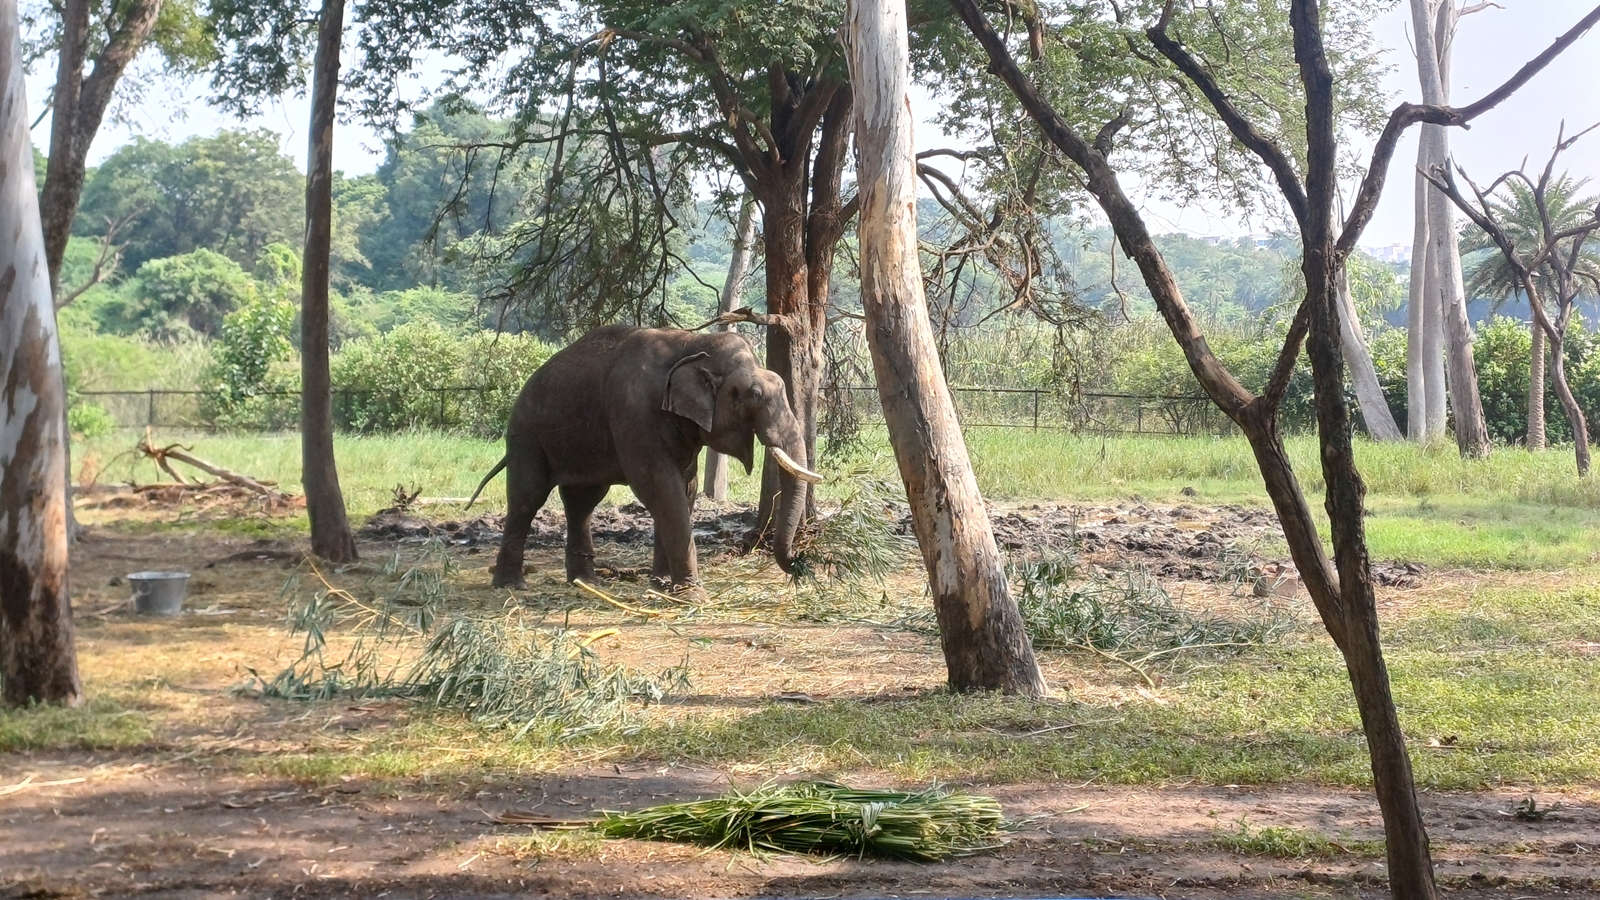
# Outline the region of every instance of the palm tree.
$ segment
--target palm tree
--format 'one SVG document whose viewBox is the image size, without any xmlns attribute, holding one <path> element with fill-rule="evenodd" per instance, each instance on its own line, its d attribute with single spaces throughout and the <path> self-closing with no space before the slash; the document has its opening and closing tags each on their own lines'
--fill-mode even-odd
<svg viewBox="0 0 1600 900">
<path fill-rule="evenodd" d="M 1522 293 L 1518 274 L 1485 231 L 1470 227 L 1461 239 L 1461 252 L 1478 257 L 1467 271 L 1466 284 L 1467 296 L 1493 299 L 1496 311 L 1508 299 Z M 1488 200 L 1489 211 L 1500 222 L 1508 237 L 1518 247 L 1538 247 L 1545 236 L 1545 228 L 1533 186 L 1525 181 L 1509 179 L 1502 183 L 1501 199 Z M 1544 193 L 1552 231 L 1557 234 L 1588 220 L 1597 204 L 1597 196 L 1578 196 L 1590 180 L 1565 173 L 1551 182 Z M 1530 313 L 1531 349 L 1526 448 L 1532 450 L 1545 449 L 1546 436 L 1544 405 L 1546 357 L 1545 334 Z M 1579 249 L 1579 271 L 1600 280 L 1600 247 L 1587 243 Z M 1553 276 L 1548 261 L 1533 274 L 1536 280 L 1547 283 Z"/>
</svg>

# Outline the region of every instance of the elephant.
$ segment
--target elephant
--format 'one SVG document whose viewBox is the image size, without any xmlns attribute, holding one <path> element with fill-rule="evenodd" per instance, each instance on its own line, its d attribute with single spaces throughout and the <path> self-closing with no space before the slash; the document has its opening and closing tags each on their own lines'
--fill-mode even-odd
<svg viewBox="0 0 1600 900">
<path fill-rule="evenodd" d="M 591 514 L 613 485 L 627 484 L 653 517 L 655 530 L 651 581 L 679 592 L 699 583 L 692 523 L 699 451 L 706 446 L 739 460 L 750 472 L 755 440 L 760 440 L 781 468 L 772 544 L 776 562 L 786 573 L 795 570 L 794 539 L 805 510 L 807 487 L 823 478 L 805 468 L 804 430 L 788 404 L 783 378 L 759 365 L 746 339 L 730 332 L 697 333 L 614 325 L 595 329 L 550 357 L 528 380 L 513 406 L 506 433 L 506 454 L 483 479 L 468 506 L 499 471 L 506 469 L 508 506 L 492 580 L 496 587 L 523 587 L 524 548 L 533 518 L 558 487 L 567 518 L 566 574 L 569 581 L 594 579 L 594 552 L 590 526 Z"/>
</svg>

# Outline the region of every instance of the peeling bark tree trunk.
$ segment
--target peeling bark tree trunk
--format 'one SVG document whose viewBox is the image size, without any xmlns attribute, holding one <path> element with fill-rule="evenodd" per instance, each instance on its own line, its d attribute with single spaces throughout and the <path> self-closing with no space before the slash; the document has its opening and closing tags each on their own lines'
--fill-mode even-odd
<svg viewBox="0 0 1600 900">
<path fill-rule="evenodd" d="M 1424 181 L 1417 186 L 1424 192 L 1428 243 L 1426 266 L 1421 269 L 1428 301 L 1437 303 L 1440 314 L 1437 330 L 1425 321 L 1424 351 L 1428 353 L 1427 365 L 1433 365 L 1428 341 L 1441 343 L 1448 361 L 1440 387 L 1428 386 L 1430 403 L 1440 403 L 1438 393 L 1447 384 L 1459 452 L 1468 457 L 1488 455 L 1491 447 L 1479 393 L 1470 326 L 1467 316 L 1453 207 L 1449 199 Z M 1444 106 L 1449 102 L 1450 49 L 1459 15 L 1455 0 L 1411 0 L 1412 23 L 1415 30 L 1419 79 L 1425 104 Z M 1448 133 L 1441 125 L 1424 125 L 1419 145 L 1419 172 L 1431 172 L 1449 159 Z M 1429 405 L 1429 441 L 1443 436 L 1442 407 L 1438 430 L 1432 429 L 1435 407 Z M 1419 302 L 1414 292 L 1412 302 Z"/>
<path fill-rule="evenodd" d="M 904 0 L 849 0 L 846 13 L 847 56 L 856 98 L 862 297 L 867 320 L 867 335 L 886 421 L 907 494 L 935 605 L 952 690 L 988 689 L 1037 696 L 1047 691 L 1018 609 L 1009 592 L 1003 565 L 969 460 L 929 324 L 916 236 L 916 178 L 908 88 L 908 49 Z"/>
<path fill-rule="evenodd" d="M 307 217 L 302 286 L 302 467 L 313 554 L 338 564 L 356 560 L 357 553 L 339 482 L 335 461 L 329 356 L 329 289 L 332 203 L 332 149 L 343 24 L 344 0 L 324 0 L 320 15 L 314 68 L 306 202 Z"/>
<path fill-rule="evenodd" d="M 1447 411 L 1441 321 L 1437 292 L 1430 289 L 1430 237 L 1427 199 L 1428 185 L 1421 168 L 1428 163 L 1429 151 L 1425 141 L 1419 141 L 1418 162 L 1419 169 L 1415 177 L 1414 213 L 1415 223 L 1408 306 L 1407 382 L 1408 389 L 1407 434 L 1410 439 L 1419 443 L 1429 443 L 1442 439 L 1445 433 Z"/>
<path fill-rule="evenodd" d="M 119 79 L 145 43 L 155 25 L 163 4 L 162 0 L 142 0 L 114 5 L 122 20 L 107 23 L 112 35 L 87 76 L 83 74 L 89 25 L 89 0 L 62 0 L 63 30 L 52 109 L 52 130 L 45 181 L 39 201 L 52 296 L 61 296 L 60 269 L 84 184 L 87 154 L 113 97 Z"/>
<path fill-rule="evenodd" d="M 727 277 L 719 298 L 718 314 L 729 312 L 741 306 L 742 291 L 753 260 L 755 231 L 755 202 L 747 196 L 742 204 L 735 232 L 735 238 Z M 724 502 L 727 498 L 728 484 L 727 456 L 707 448 L 704 469 L 704 494 L 711 499 Z M 731 330 L 732 324 L 716 326 L 717 330 Z"/>
<path fill-rule="evenodd" d="M 83 691 L 77 671 L 68 578 L 65 393 L 48 265 L 40 221 L 22 71 L 18 12 L 15 0 L 0 0 L 0 205 L 7 225 L 0 234 L 0 451 L 0 678 L 7 707 L 37 702 L 77 705 Z"/>
<path fill-rule="evenodd" d="M 1337 287 L 1341 310 L 1340 323 L 1341 345 L 1345 362 L 1348 367 L 1366 429 L 1371 438 L 1378 441 L 1398 441 L 1403 437 L 1384 396 L 1367 343 L 1361 332 L 1359 318 L 1349 286 L 1347 271 L 1340 270 L 1337 282 Z"/>
<path fill-rule="evenodd" d="M 1546 363 L 1546 346 L 1545 335 L 1536 318 L 1530 322 L 1531 335 L 1530 378 L 1528 397 L 1527 431 L 1525 439 L 1525 448 L 1532 451 L 1545 449 L 1547 441 L 1544 404 Z"/>
</svg>

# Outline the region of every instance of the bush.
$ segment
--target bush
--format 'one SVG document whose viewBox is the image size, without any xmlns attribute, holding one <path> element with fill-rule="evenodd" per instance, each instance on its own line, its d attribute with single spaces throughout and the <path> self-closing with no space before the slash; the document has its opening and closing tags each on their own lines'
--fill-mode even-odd
<svg viewBox="0 0 1600 900">
<path fill-rule="evenodd" d="M 279 429 L 291 426 L 298 416 L 289 408 L 295 398 L 280 396 L 277 392 L 299 388 L 293 371 L 285 365 L 294 355 L 289 335 L 295 323 L 295 307 L 284 298 L 254 295 L 224 320 L 220 338 L 214 345 L 214 358 L 201 377 L 209 393 L 200 404 L 203 419 L 221 427 Z"/>
<path fill-rule="evenodd" d="M 110 433 L 116 430 L 117 424 L 110 414 L 99 404 L 79 401 L 69 407 L 67 418 L 69 429 L 73 435 L 86 439 L 96 438 Z"/>
<path fill-rule="evenodd" d="M 394 431 L 422 428 L 460 429 L 487 436 L 503 433 L 512 406 L 526 379 L 553 353 L 553 348 L 530 336 L 476 332 L 465 338 L 431 320 L 404 324 L 385 335 L 351 341 L 334 357 L 332 366 L 336 418 L 343 426 L 362 431 Z"/>
</svg>

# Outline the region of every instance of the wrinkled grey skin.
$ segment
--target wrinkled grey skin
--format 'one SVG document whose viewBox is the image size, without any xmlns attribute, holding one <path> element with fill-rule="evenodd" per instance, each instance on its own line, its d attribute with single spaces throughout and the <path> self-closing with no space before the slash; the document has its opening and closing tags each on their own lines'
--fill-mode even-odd
<svg viewBox="0 0 1600 900">
<path fill-rule="evenodd" d="M 509 417 L 506 455 L 479 487 L 479 491 L 503 466 L 507 471 L 508 511 L 492 581 L 497 588 L 523 585 L 523 550 L 532 520 L 554 487 L 559 489 L 567 520 L 566 569 L 568 580 L 594 579 L 594 554 L 589 519 L 612 485 L 627 484 L 654 517 L 655 533 L 652 580 L 680 590 L 697 582 L 697 561 L 692 529 L 692 508 L 698 488 L 697 457 L 706 445 L 751 467 L 755 440 L 781 449 L 803 464 L 806 458 L 802 431 L 788 404 L 781 377 L 759 366 L 746 340 L 733 333 L 703 334 L 617 325 L 597 329 L 552 356 L 526 383 Z M 781 469 L 781 498 L 774 524 L 774 556 L 786 573 L 793 567 L 793 540 L 805 507 L 805 483 Z"/>
</svg>

